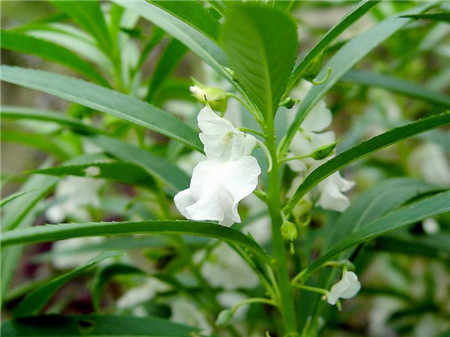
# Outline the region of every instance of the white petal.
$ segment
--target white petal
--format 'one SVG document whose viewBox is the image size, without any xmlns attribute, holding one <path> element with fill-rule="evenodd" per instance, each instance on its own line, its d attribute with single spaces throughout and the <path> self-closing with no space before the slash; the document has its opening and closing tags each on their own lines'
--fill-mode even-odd
<svg viewBox="0 0 450 337">
<path fill-rule="evenodd" d="M 327 107 L 324 101 L 320 100 L 309 113 L 301 125 L 302 128 L 309 131 L 319 132 L 323 130 L 328 127 L 331 123 L 332 119 L 332 113 Z"/>
<path fill-rule="evenodd" d="M 319 184 L 318 188 L 321 194 L 317 204 L 318 205 L 325 209 L 336 210 L 334 211 L 342 212 L 349 206 L 350 202 L 347 196 L 346 196 L 341 192 L 346 192 L 354 186 L 354 182 L 349 181 L 345 179 L 340 176 L 339 172 L 336 172 Z"/>
<path fill-rule="evenodd" d="M 330 293 L 327 299 L 328 303 L 332 305 L 336 304 L 337 300 L 340 298 L 348 299 L 356 295 L 361 287 L 360 283 L 358 280 L 357 275 L 353 272 L 349 272 L 344 270 L 341 280 L 331 287 Z"/>
<path fill-rule="evenodd" d="M 198 126 L 202 132 L 199 136 L 201 141 L 204 145 L 205 154 L 209 158 L 216 158 L 224 160 L 233 160 L 242 156 L 249 156 L 256 144 L 256 139 L 251 135 L 246 134 L 234 127 L 232 123 L 227 120 L 216 115 L 209 106 L 207 106 L 201 110 L 198 116 Z"/>
<path fill-rule="evenodd" d="M 219 160 L 212 159 L 201 162 L 194 169 L 192 178 L 190 188 L 179 193 L 175 197 L 175 204 L 182 214 L 189 219 L 196 220 L 217 220 L 221 225 L 229 226 L 235 222 L 240 222 L 240 218 L 237 210 L 239 202 L 248 195 L 256 188 L 261 170 L 255 158 L 250 156 L 244 156 L 237 160 L 224 162 Z"/>
</svg>

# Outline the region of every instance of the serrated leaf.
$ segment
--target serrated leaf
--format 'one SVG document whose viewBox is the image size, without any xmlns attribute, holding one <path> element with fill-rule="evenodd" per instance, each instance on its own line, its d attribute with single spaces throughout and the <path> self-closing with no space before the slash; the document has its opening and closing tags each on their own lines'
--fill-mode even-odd
<svg viewBox="0 0 450 337">
<path fill-rule="evenodd" d="M 4 246 L 60 240 L 71 238 L 106 235 L 137 234 L 167 234 L 194 235 L 215 238 L 239 245 L 249 249 L 252 253 L 267 261 L 271 259 L 268 256 L 256 242 L 252 240 L 237 230 L 230 228 L 218 225 L 212 222 L 201 222 L 182 220 L 153 220 L 155 221 L 125 222 L 102 222 L 78 223 L 38 226 L 21 230 L 11 231 L 4 233 L 0 239 L 0 243 Z"/>
<path fill-rule="evenodd" d="M 297 32 L 295 22 L 285 13 L 262 6 L 236 6 L 227 13 L 225 22 L 222 29 L 221 39 L 223 47 L 227 54 L 232 69 L 238 78 L 239 82 L 262 113 L 267 118 L 273 118 L 276 112 L 281 98 L 284 92 L 295 61 L 297 50 Z"/>
</svg>

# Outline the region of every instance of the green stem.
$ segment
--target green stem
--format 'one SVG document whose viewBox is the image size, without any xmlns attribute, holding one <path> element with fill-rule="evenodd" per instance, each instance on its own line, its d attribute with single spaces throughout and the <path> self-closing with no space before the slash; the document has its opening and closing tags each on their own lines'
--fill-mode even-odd
<svg viewBox="0 0 450 337">
<path fill-rule="evenodd" d="M 272 116 L 268 116 L 267 127 L 266 145 L 271 156 L 274 159 L 272 169 L 269 173 L 268 182 L 268 206 L 271 219 L 272 235 L 272 241 L 275 269 L 280 291 L 280 310 L 282 315 L 285 335 L 297 335 L 297 326 L 293 294 L 289 278 L 287 262 L 287 256 L 284 243 L 281 232 L 281 227 L 282 223 L 280 197 L 281 192 L 280 188 L 279 171 L 279 164 L 277 159 L 274 124 Z"/>
</svg>

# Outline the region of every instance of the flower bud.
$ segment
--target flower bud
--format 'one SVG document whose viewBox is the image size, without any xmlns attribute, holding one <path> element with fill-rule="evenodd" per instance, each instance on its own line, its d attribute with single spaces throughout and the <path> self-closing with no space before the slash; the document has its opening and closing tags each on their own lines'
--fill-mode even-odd
<svg viewBox="0 0 450 337">
<path fill-rule="evenodd" d="M 190 91 L 197 100 L 204 104 L 208 103 L 212 109 L 221 112 L 225 112 L 227 107 L 227 96 L 225 91 L 221 88 L 207 87 L 203 85 L 199 82 L 194 79 L 192 79 L 195 85 L 189 87 Z"/>
<path fill-rule="evenodd" d="M 294 241 L 296 238 L 297 240 L 298 234 L 297 229 L 295 224 L 289 221 L 287 221 L 283 223 L 281 227 L 281 231 L 283 238 L 287 241 Z"/>
<path fill-rule="evenodd" d="M 221 311 L 218 316 L 216 322 L 216 326 L 219 327 L 224 327 L 229 325 L 230 324 L 233 317 L 234 313 L 233 311 L 229 309 L 224 309 L 226 310 Z"/>
<path fill-rule="evenodd" d="M 287 97 L 287 98 L 283 100 L 280 104 L 280 106 L 282 106 L 288 109 L 290 109 L 301 100 L 290 97 Z"/>
<path fill-rule="evenodd" d="M 323 54 L 322 54 L 311 63 L 306 69 L 302 77 L 308 81 L 312 81 L 318 75 L 321 70 L 323 62 Z"/>
<path fill-rule="evenodd" d="M 335 143 L 325 145 L 318 148 L 311 154 L 311 157 L 316 160 L 319 160 L 324 159 L 333 153 L 334 150 L 336 146 L 340 141 L 339 139 L 338 141 L 334 142 Z"/>
</svg>

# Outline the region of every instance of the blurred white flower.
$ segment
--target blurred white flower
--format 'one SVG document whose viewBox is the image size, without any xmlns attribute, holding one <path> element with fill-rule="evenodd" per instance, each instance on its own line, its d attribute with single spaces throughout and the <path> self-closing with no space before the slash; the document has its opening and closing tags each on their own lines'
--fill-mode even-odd
<svg viewBox="0 0 450 337">
<path fill-rule="evenodd" d="M 318 187 L 320 193 L 321 194 L 316 204 L 323 208 L 340 212 L 343 212 L 350 204 L 349 198 L 342 193 L 348 191 L 354 186 L 354 182 L 342 178 L 339 172 L 336 172 L 330 176 L 319 184 Z"/>
<path fill-rule="evenodd" d="M 69 216 L 70 216 L 82 221 L 89 221 L 90 217 L 84 206 L 100 207 L 100 200 L 98 196 L 98 193 L 103 181 L 98 179 L 87 178 L 70 176 L 61 180 L 55 190 L 55 198 L 57 203 L 53 205 L 47 210 L 45 214 L 48 220 L 55 223 L 64 221 Z"/>
<path fill-rule="evenodd" d="M 97 166 L 90 166 L 86 168 L 85 167 L 84 171 L 86 175 L 86 176 L 93 177 L 100 175 L 101 171 L 99 167 Z"/>
<path fill-rule="evenodd" d="M 52 263 L 56 269 L 71 269 L 76 268 L 86 263 L 97 255 L 98 251 L 75 252 L 75 250 L 81 249 L 88 246 L 99 243 L 105 239 L 102 237 L 88 237 L 84 238 L 74 238 L 55 242 L 52 247 Z"/>
<path fill-rule="evenodd" d="M 428 218 L 422 221 L 422 227 L 425 233 L 429 235 L 432 235 L 437 233 L 440 231 L 440 227 L 438 222 L 434 219 L 432 218 Z"/>
<path fill-rule="evenodd" d="M 295 135 L 289 149 L 288 157 L 298 157 L 308 155 L 322 147 L 331 144 L 335 142 L 335 135 L 333 131 L 321 132 L 332 123 L 332 114 L 322 99 L 313 108 L 302 123 L 298 131 Z M 346 192 L 354 186 L 353 182 L 346 180 L 340 176 L 338 171 L 319 184 L 318 188 L 320 195 L 317 204 L 323 208 L 342 212 L 349 206 L 350 200 L 341 192 Z M 305 177 L 317 167 L 324 163 L 326 160 L 317 160 L 309 157 L 296 160 L 291 160 L 287 162 L 292 171 L 302 173 Z M 291 95 L 296 98 L 303 99 L 312 85 L 306 81 L 302 81 L 300 85 L 291 92 Z M 290 111 L 288 119 L 292 122 L 298 107 L 297 103 Z M 302 179 L 293 180 L 293 185 L 290 190 L 291 193 L 297 189 L 293 186 L 298 186 Z"/>
<path fill-rule="evenodd" d="M 353 272 L 349 272 L 346 270 L 344 270 L 340 281 L 333 285 L 327 298 L 327 302 L 332 305 L 335 305 L 339 298 L 347 299 L 351 298 L 357 294 L 361 287 L 360 283 L 358 280 L 357 275 Z"/>
<path fill-rule="evenodd" d="M 207 257 L 201 268 L 201 273 L 211 286 L 216 287 L 220 287 L 228 291 L 239 289 L 250 289 L 256 287 L 258 284 L 258 278 L 253 271 L 241 257 L 232 249 L 227 245 L 222 243 L 209 252 Z M 205 258 L 205 251 L 200 251 L 194 257 L 194 259 L 197 263 Z"/>
<path fill-rule="evenodd" d="M 261 170 L 256 159 L 250 155 L 256 143 L 255 138 L 240 131 L 228 121 L 216 115 L 210 108 L 206 107 L 200 111 L 198 118 L 198 124 L 203 133 L 199 134 L 205 149 L 207 160 L 201 162 L 194 168 L 191 181 L 190 188 L 180 192 L 174 197 L 175 204 L 182 215 L 189 219 L 196 220 L 217 220 L 221 225 L 228 226 L 241 221 L 238 211 L 238 203 L 255 190 Z"/>
<path fill-rule="evenodd" d="M 149 278 L 144 283 L 137 287 L 132 288 L 124 293 L 117 301 L 117 307 L 121 309 L 132 309 L 137 306 L 154 298 L 157 293 L 166 291 L 170 289 L 168 285 L 154 278 Z"/>
<path fill-rule="evenodd" d="M 448 159 L 447 159 L 445 150 L 439 145 L 432 143 L 426 143 L 419 146 L 412 151 L 409 160 L 409 165 L 412 172 L 421 176 L 427 181 L 438 185 L 444 187 L 450 186 L 450 165 Z"/>
<path fill-rule="evenodd" d="M 183 298 L 177 298 L 171 302 L 171 309 L 172 311 L 171 320 L 177 323 L 183 324 L 199 328 L 202 330 L 201 333 L 206 335 L 210 335 L 213 330 L 206 317 L 205 316 L 194 303 L 190 301 Z"/>
</svg>

